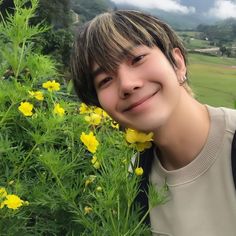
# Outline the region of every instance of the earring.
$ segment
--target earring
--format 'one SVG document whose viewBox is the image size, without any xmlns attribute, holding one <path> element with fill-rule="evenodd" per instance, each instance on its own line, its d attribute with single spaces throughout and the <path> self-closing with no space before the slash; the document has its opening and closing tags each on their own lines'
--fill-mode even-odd
<svg viewBox="0 0 236 236">
<path fill-rule="evenodd" d="M 186 78 L 185 74 L 179 82 L 180 86 L 182 86 L 187 80 L 187 76 Z"/>
</svg>

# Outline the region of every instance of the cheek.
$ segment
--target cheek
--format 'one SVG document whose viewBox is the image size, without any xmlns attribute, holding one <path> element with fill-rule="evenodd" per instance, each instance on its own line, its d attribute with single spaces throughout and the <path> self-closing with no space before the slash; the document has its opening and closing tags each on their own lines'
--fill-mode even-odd
<svg viewBox="0 0 236 236">
<path fill-rule="evenodd" d="M 109 115 L 114 112 L 115 106 L 115 98 L 114 93 L 112 97 L 112 95 L 109 91 L 103 90 L 105 91 L 102 91 L 97 94 L 99 102 L 101 106 Z"/>
<path fill-rule="evenodd" d="M 149 64 L 142 73 L 144 73 L 144 76 L 151 78 L 155 79 L 153 80 L 157 80 L 160 82 L 166 82 L 165 80 L 169 78 L 171 78 L 176 79 L 176 75 L 174 70 L 172 66 L 168 63 L 164 61 L 165 62 L 155 63 L 154 62 Z M 140 73 L 141 75 L 141 70 Z"/>
</svg>

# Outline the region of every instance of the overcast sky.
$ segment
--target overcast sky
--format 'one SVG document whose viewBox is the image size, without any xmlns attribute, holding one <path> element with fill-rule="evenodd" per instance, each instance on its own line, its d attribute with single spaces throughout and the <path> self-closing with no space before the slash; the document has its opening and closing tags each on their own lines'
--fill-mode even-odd
<svg viewBox="0 0 236 236">
<path fill-rule="evenodd" d="M 212 2 L 212 6 L 204 12 L 197 12 L 196 8 L 197 9 L 196 4 L 204 4 L 204 0 L 200 1 L 196 0 L 197 3 L 193 4 L 194 1 L 180 0 L 133 0 L 135 1 L 127 0 L 112 0 L 113 2 L 118 3 L 125 3 L 132 4 L 138 7 L 142 8 L 159 9 L 168 12 L 173 12 L 181 14 L 190 14 L 195 13 L 200 14 L 204 14 L 222 19 L 229 18 L 227 17 L 232 17 L 236 18 L 236 0 L 213 0 Z M 189 5 L 191 1 L 192 5 Z M 183 2 L 185 2 L 185 6 Z"/>
<path fill-rule="evenodd" d="M 235 1 L 225 0 L 217 0 L 216 2 L 215 0 L 214 6 L 210 9 L 208 13 L 213 16 L 217 17 L 221 19 L 226 19 L 224 18 L 232 17 L 236 18 L 236 3 Z"/>
</svg>

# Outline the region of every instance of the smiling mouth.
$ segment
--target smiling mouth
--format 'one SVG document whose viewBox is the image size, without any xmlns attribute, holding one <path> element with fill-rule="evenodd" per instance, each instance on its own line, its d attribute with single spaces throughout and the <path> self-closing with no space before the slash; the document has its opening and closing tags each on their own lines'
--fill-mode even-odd
<svg viewBox="0 0 236 236">
<path fill-rule="evenodd" d="M 161 89 L 157 90 L 156 92 L 149 96 L 145 97 L 137 102 L 131 105 L 122 112 L 125 112 L 130 111 L 135 108 L 144 103 L 159 92 L 160 90 Z"/>
</svg>

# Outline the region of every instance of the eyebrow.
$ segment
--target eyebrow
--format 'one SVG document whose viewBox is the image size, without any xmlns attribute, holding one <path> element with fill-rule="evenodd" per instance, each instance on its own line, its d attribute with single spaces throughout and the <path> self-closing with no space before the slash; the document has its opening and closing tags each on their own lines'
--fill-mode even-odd
<svg viewBox="0 0 236 236">
<path fill-rule="evenodd" d="M 92 74 L 93 78 L 94 78 L 100 74 L 104 73 L 104 70 L 100 67 L 96 68 L 96 69 L 92 71 Z"/>
<path fill-rule="evenodd" d="M 93 78 L 94 78 L 99 75 L 105 72 L 104 69 L 100 68 L 102 67 L 97 67 L 96 69 L 92 71 L 92 74 Z M 127 54 L 131 52 L 136 48 L 137 48 L 138 45 L 131 45 L 133 46 L 130 46 L 126 49 L 122 51 L 124 52 L 122 53 Z"/>
</svg>

